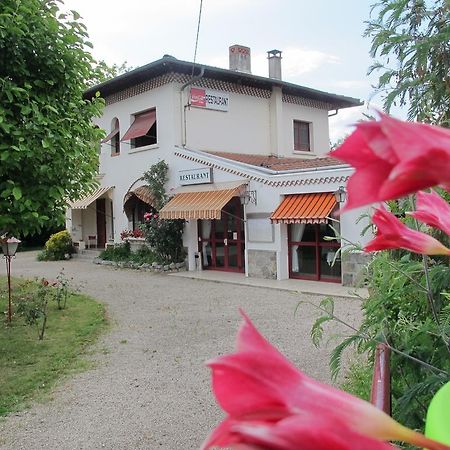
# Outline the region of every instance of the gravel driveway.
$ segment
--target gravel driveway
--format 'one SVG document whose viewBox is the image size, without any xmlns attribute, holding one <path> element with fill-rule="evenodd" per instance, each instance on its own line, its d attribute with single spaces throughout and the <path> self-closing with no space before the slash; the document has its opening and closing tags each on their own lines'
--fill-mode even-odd
<svg viewBox="0 0 450 450">
<path fill-rule="evenodd" d="M 321 297 L 295 294 L 284 291 L 203 281 L 95 265 L 85 260 L 73 260 L 65 262 L 36 262 L 34 253 L 21 253 L 13 263 L 13 274 L 27 277 L 42 276 L 55 278 L 62 266 L 82 290 L 105 304 L 113 325 L 110 331 L 99 340 L 93 356 L 96 363 L 93 369 L 65 380 L 55 389 L 51 400 L 0 422 L 0 449 L 157 449 L 178 450 L 198 449 L 202 441 L 222 416 L 210 391 L 209 371 L 203 364 L 206 359 L 232 351 L 239 322 L 238 306 L 242 306 L 263 333 L 285 354 L 308 374 L 321 380 L 328 381 L 328 352 L 314 348 L 309 337 L 310 327 L 318 312 L 312 307 L 304 304 L 294 318 L 294 309 L 300 299 L 318 302 Z M 336 311 L 353 324 L 360 318 L 359 300 L 339 298 L 336 302 Z"/>
</svg>

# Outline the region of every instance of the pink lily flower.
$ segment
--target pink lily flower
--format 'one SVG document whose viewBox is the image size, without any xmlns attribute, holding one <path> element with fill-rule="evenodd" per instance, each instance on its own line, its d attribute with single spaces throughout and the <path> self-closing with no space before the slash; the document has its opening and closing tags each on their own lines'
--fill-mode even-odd
<svg viewBox="0 0 450 450">
<path fill-rule="evenodd" d="M 377 226 L 377 232 L 376 237 L 365 246 L 364 250 L 368 252 L 373 251 L 389 249 L 402 248 L 416 253 L 430 255 L 450 255 L 450 250 L 434 238 L 424 233 L 418 231 L 412 230 L 405 225 L 391 213 L 382 208 L 378 208 L 375 212 L 372 218 L 373 223 Z"/>
<path fill-rule="evenodd" d="M 395 447 L 383 441 L 400 440 L 433 450 L 450 450 L 447 446 L 431 440 L 420 434 L 402 426 L 389 416 L 369 403 L 344 392 L 309 378 L 292 364 L 261 335 L 246 315 L 241 311 L 244 321 L 237 335 L 237 352 L 211 360 L 207 364 L 212 370 L 212 383 L 215 396 L 219 404 L 228 416 L 211 434 L 202 445 L 202 449 L 230 447 L 234 449 L 261 450 L 326 450 L 391 450 Z"/>
<path fill-rule="evenodd" d="M 448 235 L 450 235 L 450 205 L 438 194 L 434 190 L 429 193 L 423 192 L 417 192 L 417 204 L 416 211 L 407 213 L 418 220 L 440 230 L 444 231 Z"/>
<path fill-rule="evenodd" d="M 356 169 L 347 184 L 348 200 L 342 211 L 374 203 L 398 198 L 419 190 L 434 186 L 439 185 L 450 191 L 450 130 L 425 124 L 405 122 L 393 118 L 384 114 L 380 113 L 380 121 L 370 121 L 357 124 L 357 128 L 337 150 L 333 151 L 330 155 L 351 165 Z"/>
</svg>

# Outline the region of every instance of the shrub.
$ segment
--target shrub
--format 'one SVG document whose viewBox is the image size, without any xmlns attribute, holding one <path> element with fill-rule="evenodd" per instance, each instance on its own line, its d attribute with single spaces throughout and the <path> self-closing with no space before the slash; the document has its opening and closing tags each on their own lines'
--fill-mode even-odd
<svg viewBox="0 0 450 450">
<path fill-rule="evenodd" d="M 102 251 L 99 256 L 100 259 L 111 261 L 127 261 L 130 259 L 131 255 L 130 245 L 129 242 L 125 242 L 125 243 L 117 245 L 114 247 L 109 247 Z"/>
<path fill-rule="evenodd" d="M 38 255 L 38 260 L 60 260 L 67 259 L 74 252 L 72 240 L 70 234 L 67 230 L 63 230 L 50 236 L 45 245 L 45 250 Z"/>
<path fill-rule="evenodd" d="M 180 219 L 176 219 L 164 220 L 160 219 L 158 214 L 145 213 L 145 223 L 141 225 L 146 240 L 154 251 L 161 262 L 179 262 L 183 260 L 185 256 L 183 247 L 182 236 L 184 224 L 184 220 Z"/>
</svg>

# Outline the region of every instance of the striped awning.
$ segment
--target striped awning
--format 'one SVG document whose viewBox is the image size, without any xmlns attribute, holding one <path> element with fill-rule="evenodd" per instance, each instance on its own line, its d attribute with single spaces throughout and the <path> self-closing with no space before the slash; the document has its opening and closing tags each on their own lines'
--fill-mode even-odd
<svg viewBox="0 0 450 450">
<path fill-rule="evenodd" d="M 160 210 L 159 215 L 161 219 L 186 219 L 184 220 L 200 219 L 204 220 L 209 219 L 220 219 L 223 207 L 235 196 L 239 196 L 243 186 L 247 182 L 243 182 L 236 186 L 225 189 L 215 190 L 204 190 L 193 192 L 182 192 L 177 194 Z"/>
<path fill-rule="evenodd" d="M 333 193 L 313 193 L 311 194 L 300 194 L 286 195 L 281 203 L 270 218 L 273 223 L 301 223 L 310 224 L 327 223 L 330 215 L 336 205 L 336 201 Z"/>
<path fill-rule="evenodd" d="M 88 195 L 78 200 L 74 201 L 69 201 L 68 204 L 71 209 L 85 209 L 96 200 L 114 188 L 111 186 L 106 187 L 101 187 L 97 189 Z"/>
<path fill-rule="evenodd" d="M 134 196 L 136 197 L 145 203 L 151 206 L 155 205 L 154 204 L 154 197 L 150 190 L 151 189 L 147 186 L 141 186 L 131 191 L 127 192 L 127 193 L 124 198 L 124 205 Z"/>
</svg>

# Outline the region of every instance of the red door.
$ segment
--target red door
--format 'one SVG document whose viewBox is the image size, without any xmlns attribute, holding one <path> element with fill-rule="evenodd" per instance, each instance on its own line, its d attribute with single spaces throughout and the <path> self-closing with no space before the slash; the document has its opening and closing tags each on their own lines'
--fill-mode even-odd
<svg viewBox="0 0 450 450">
<path fill-rule="evenodd" d="M 105 248 L 106 240 L 106 215 L 105 198 L 101 199 L 96 199 L 96 211 L 97 233 L 97 244 L 98 248 Z"/>
<path fill-rule="evenodd" d="M 208 269 L 239 272 L 244 272 L 245 268 L 245 259 L 244 255 L 245 247 L 245 240 L 243 214 L 243 210 L 239 198 L 235 197 L 223 208 L 220 220 L 203 221 L 199 221 L 199 251 L 202 255 L 202 264 L 204 269 Z"/>
</svg>

